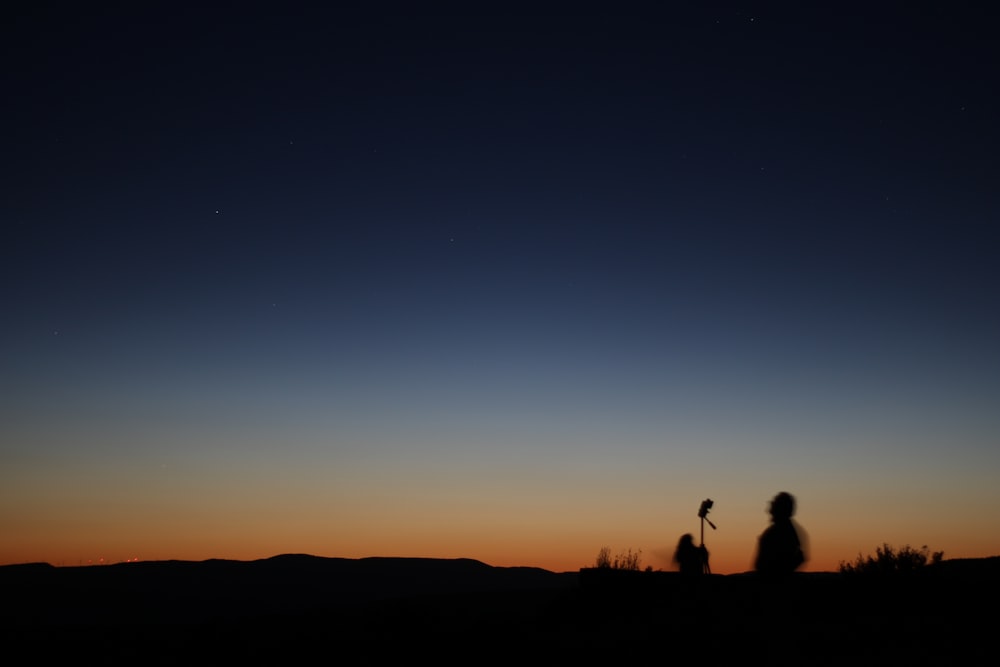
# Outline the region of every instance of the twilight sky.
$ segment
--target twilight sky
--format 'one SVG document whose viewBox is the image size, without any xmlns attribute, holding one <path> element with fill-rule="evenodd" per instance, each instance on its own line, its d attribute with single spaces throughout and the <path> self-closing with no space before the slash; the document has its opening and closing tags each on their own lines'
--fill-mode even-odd
<svg viewBox="0 0 1000 667">
<path fill-rule="evenodd" d="M 275 555 L 460 557 L 563 571 L 592 566 L 601 547 L 642 553 L 642 565 L 664 570 L 681 533 L 700 535 L 699 503 L 715 500 L 705 538 L 717 574 L 747 571 L 773 494 L 791 491 L 810 546 L 809 570 L 830 570 L 885 543 L 942 550 L 947 558 L 1000 555 L 1000 176 L 995 22 L 963 3 L 775 8 L 772 4 L 665 3 L 656 13 L 524 14 L 412 9 L 365 14 L 340 11 L 338 3 L 38 3 L 10 11 L 0 38 L 4 100 L 0 262 L 0 563 L 229 558 L 247 560 Z"/>
</svg>

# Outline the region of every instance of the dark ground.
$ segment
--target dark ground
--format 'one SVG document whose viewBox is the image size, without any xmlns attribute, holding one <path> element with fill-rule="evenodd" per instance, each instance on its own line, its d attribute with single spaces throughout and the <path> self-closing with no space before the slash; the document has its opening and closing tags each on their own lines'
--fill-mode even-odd
<svg viewBox="0 0 1000 667">
<path fill-rule="evenodd" d="M 705 664 L 900 665 L 996 665 L 997 595 L 1000 591 L 1000 558 L 946 561 L 909 575 L 870 577 L 832 573 L 801 573 L 780 584 L 765 583 L 753 575 L 709 575 L 685 582 L 676 573 L 586 569 L 571 573 L 554 573 L 534 568 L 495 568 L 473 560 L 371 558 L 355 560 L 291 555 L 256 561 L 151 562 L 60 569 L 43 564 L 0 567 L 0 593 L 3 597 L 0 636 L 7 653 L 26 656 L 25 663 L 120 664 L 380 664 L 404 659 L 452 664 L 585 660 L 695 661 Z"/>
</svg>

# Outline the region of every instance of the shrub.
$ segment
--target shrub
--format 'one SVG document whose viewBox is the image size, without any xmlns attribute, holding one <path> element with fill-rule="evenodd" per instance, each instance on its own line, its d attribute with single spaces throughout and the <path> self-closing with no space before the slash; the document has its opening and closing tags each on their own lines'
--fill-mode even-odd
<svg viewBox="0 0 1000 667">
<path fill-rule="evenodd" d="M 641 554 L 641 549 L 634 552 L 630 548 L 627 552 L 618 554 L 612 557 L 611 549 L 605 546 L 600 549 L 596 561 L 596 567 L 624 570 L 640 570 Z"/>
<path fill-rule="evenodd" d="M 917 550 L 907 544 L 898 550 L 885 543 L 881 546 L 877 547 L 874 555 L 862 556 L 860 553 L 852 563 L 842 561 L 839 566 L 839 572 L 847 574 L 875 574 L 882 575 L 911 573 L 924 567 L 929 563 L 934 564 L 940 563 L 943 558 L 943 552 L 930 553 L 926 545 Z"/>
</svg>

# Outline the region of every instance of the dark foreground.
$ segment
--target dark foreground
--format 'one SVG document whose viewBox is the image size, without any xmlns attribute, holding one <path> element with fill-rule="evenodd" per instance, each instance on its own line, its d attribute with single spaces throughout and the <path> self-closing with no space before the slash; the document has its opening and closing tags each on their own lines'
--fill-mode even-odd
<svg viewBox="0 0 1000 667">
<path fill-rule="evenodd" d="M 709 575 L 689 582 L 672 573 L 585 569 L 575 573 L 554 573 L 534 568 L 495 568 L 473 560 L 375 558 L 354 560 L 291 555 L 256 561 L 152 562 L 78 568 L 25 565 L 0 567 L 0 637 L 8 655 L 22 655 L 22 665 L 69 661 L 75 664 L 319 664 L 430 660 L 448 664 L 630 659 L 668 663 L 692 660 L 701 664 L 902 665 L 996 665 L 1000 558 L 943 562 L 914 574 L 872 578 L 835 574 L 798 574 L 782 583 L 762 582 L 752 575 Z"/>
</svg>

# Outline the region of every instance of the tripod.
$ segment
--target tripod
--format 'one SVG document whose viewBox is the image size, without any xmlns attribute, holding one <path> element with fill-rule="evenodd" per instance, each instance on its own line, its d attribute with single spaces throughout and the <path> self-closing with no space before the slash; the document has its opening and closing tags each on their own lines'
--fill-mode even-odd
<svg viewBox="0 0 1000 667">
<path fill-rule="evenodd" d="M 700 549 L 703 556 L 703 573 L 710 574 L 709 557 L 707 549 L 704 542 L 704 528 L 706 521 L 714 531 L 716 528 L 715 524 L 707 518 L 707 514 L 714 503 L 711 499 L 706 499 L 701 504 L 698 514 L 701 520 Z"/>
</svg>

